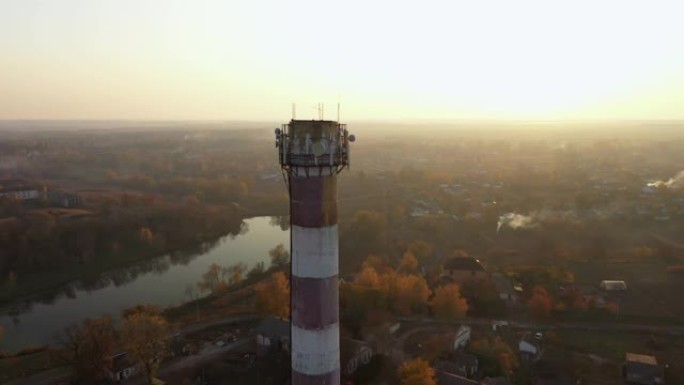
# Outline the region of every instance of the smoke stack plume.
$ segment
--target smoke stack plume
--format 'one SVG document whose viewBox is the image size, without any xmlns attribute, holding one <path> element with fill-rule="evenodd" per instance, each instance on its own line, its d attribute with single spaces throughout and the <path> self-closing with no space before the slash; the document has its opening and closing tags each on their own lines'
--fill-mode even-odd
<svg viewBox="0 0 684 385">
<path fill-rule="evenodd" d="M 513 229 L 523 228 L 527 228 L 536 227 L 537 223 L 536 219 L 531 216 L 527 216 L 515 213 L 508 213 L 499 217 L 497 225 L 497 234 L 503 226 L 507 226 Z"/>
<path fill-rule="evenodd" d="M 684 186 L 684 171 L 681 171 L 673 177 L 666 181 L 659 180 L 654 182 L 648 183 L 647 186 L 652 187 L 657 187 L 655 188 L 663 187 L 677 189 Z"/>
</svg>

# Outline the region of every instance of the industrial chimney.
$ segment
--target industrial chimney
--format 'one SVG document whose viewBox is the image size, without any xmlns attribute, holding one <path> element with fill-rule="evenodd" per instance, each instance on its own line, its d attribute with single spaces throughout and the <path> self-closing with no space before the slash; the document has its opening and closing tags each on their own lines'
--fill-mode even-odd
<svg viewBox="0 0 684 385">
<path fill-rule="evenodd" d="M 354 142 L 354 135 L 349 135 L 345 125 L 335 121 L 317 120 L 292 120 L 275 131 L 280 165 L 287 178 L 290 198 L 291 230 L 291 350 L 292 385 L 338 385 L 340 381 L 338 248 L 337 203 L 337 174 L 349 165 L 349 142 Z"/>
</svg>

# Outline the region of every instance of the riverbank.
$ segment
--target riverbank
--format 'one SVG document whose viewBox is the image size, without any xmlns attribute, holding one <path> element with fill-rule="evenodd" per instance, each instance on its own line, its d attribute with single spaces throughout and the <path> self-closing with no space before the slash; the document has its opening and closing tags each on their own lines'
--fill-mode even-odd
<svg viewBox="0 0 684 385">
<path fill-rule="evenodd" d="M 47 270 L 16 274 L 16 282 L 12 285 L 5 283 L 0 291 L 0 314 L 6 314 L 13 315 L 18 313 L 29 304 L 33 302 L 39 302 L 48 303 L 63 294 L 69 295 L 73 285 L 78 284 L 86 289 L 90 286 L 97 290 L 98 279 L 109 272 L 169 255 L 175 256 L 183 262 L 204 252 L 222 238 L 228 235 L 238 235 L 246 221 L 260 216 L 240 210 L 242 212 L 222 227 L 214 227 L 194 235 L 195 244 L 180 247 L 176 246 L 154 247 L 143 247 L 139 245 L 115 252 L 108 250 L 98 253 L 98 257 L 81 263 L 76 263 Z M 234 225 L 241 222 L 239 226 Z"/>
<path fill-rule="evenodd" d="M 5 330 L 5 337 L 0 343 L 0 350 L 18 351 L 26 347 L 53 343 L 55 334 L 69 325 L 80 322 L 86 318 L 98 317 L 105 314 L 117 318 L 123 309 L 142 304 L 151 304 L 163 309 L 178 306 L 201 295 L 197 284 L 204 280 L 204 276 L 214 264 L 225 267 L 242 265 L 247 268 L 242 275 L 247 280 L 246 272 L 258 264 L 270 265 L 269 251 L 280 243 L 287 244 L 289 237 L 288 231 L 284 230 L 270 216 L 245 219 L 242 232 L 235 236 L 228 235 L 211 242 L 205 242 L 190 251 L 176 252 L 156 258 L 152 258 L 117 269 L 111 269 L 97 275 L 92 281 L 86 282 L 82 279 L 68 284 L 50 293 L 14 303 L 16 315 L 0 315 L 0 324 Z"/>
<path fill-rule="evenodd" d="M 211 294 L 164 310 L 163 313 L 174 330 L 174 336 L 178 337 L 231 323 L 257 320 L 251 306 L 252 296 L 252 286 L 278 271 L 283 271 L 288 268 L 284 266 L 270 269 L 252 276 L 231 287 L 225 292 Z M 39 348 L 25 349 L 12 355 L 6 354 L 0 356 L 0 382 L 17 380 L 16 384 L 28 384 L 34 381 L 44 381 L 45 385 L 56 379 L 69 379 L 70 369 L 57 363 L 53 358 L 50 350 L 54 348 L 52 345 Z M 198 306 L 201 314 L 200 320 L 196 318 Z"/>
</svg>

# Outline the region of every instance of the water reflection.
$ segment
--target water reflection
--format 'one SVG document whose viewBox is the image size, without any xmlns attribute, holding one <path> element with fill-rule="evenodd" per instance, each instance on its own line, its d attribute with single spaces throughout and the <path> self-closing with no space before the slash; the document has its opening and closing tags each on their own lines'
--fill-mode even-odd
<svg viewBox="0 0 684 385">
<path fill-rule="evenodd" d="M 200 243 L 184 249 L 95 276 L 88 276 L 50 292 L 43 293 L 29 301 L 18 301 L 2 312 L 0 323 L 6 330 L 0 349 L 10 350 L 33 344 L 50 343 L 53 334 L 67 326 L 88 317 L 96 317 L 106 313 L 117 315 L 122 309 L 142 303 L 151 303 L 161 307 L 179 304 L 188 300 L 187 287 L 196 285 L 211 263 L 227 266 L 241 262 L 251 267 L 255 263 L 262 262 L 269 263 L 268 250 L 280 243 L 289 243 L 289 234 L 282 229 L 285 224 L 289 227 L 289 220 L 261 217 L 247 220 L 232 233 L 218 239 Z"/>
</svg>

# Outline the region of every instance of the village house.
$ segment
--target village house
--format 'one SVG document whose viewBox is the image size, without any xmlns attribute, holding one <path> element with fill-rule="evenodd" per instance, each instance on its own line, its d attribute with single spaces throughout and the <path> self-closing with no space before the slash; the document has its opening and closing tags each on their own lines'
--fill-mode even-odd
<svg viewBox="0 0 684 385">
<path fill-rule="evenodd" d="M 0 198 L 5 197 L 5 198 L 14 199 L 22 201 L 36 199 L 38 199 L 40 192 L 38 188 L 32 186 L 27 182 L 21 179 L 8 179 L 4 180 L 0 180 Z"/>
<path fill-rule="evenodd" d="M 460 325 L 458 329 L 454 338 L 453 345 L 454 350 L 464 349 L 470 341 L 471 335 L 471 327 L 467 325 Z"/>
<path fill-rule="evenodd" d="M 497 290 L 500 299 L 507 302 L 514 302 L 517 297 L 516 292 L 512 284 L 508 278 L 499 273 L 494 273 L 491 275 L 491 279 Z"/>
<path fill-rule="evenodd" d="M 444 265 L 444 271 L 443 276 L 456 283 L 463 283 L 469 280 L 485 279 L 489 279 L 489 276 L 482 265 L 476 259 L 468 257 L 455 257 L 448 259 Z"/>
<path fill-rule="evenodd" d="M 599 286 L 602 290 L 609 291 L 618 292 L 625 291 L 627 290 L 627 286 L 625 281 L 619 280 L 603 280 L 599 285 Z"/>
<path fill-rule="evenodd" d="M 523 337 L 519 342 L 519 353 L 522 361 L 530 361 L 535 360 L 541 356 L 541 349 L 538 341 L 534 339 L 530 333 L 526 333 Z"/>
<path fill-rule="evenodd" d="M 359 367 L 369 363 L 373 356 L 373 352 L 369 345 L 363 341 L 346 338 L 340 339 L 340 358 L 343 374 L 349 376 L 353 374 Z"/>
<path fill-rule="evenodd" d="M 664 384 L 664 367 L 659 365 L 658 364 L 656 359 L 654 356 L 631 353 L 626 353 L 625 363 L 623 365 L 623 376 L 627 384 L 652 385 L 657 385 Z"/>
<path fill-rule="evenodd" d="M 512 385 L 512 383 L 505 377 L 488 377 L 481 381 L 481 385 Z"/>
<path fill-rule="evenodd" d="M 436 381 L 437 385 L 480 385 L 480 382 L 473 380 L 469 379 L 465 377 L 450 373 L 438 370 L 436 370 L 435 373 Z"/>
<path fill-rule="evenodd" d="M 120 352 L 112 356 L 111 360 L 111 364 L 106 370 L 106 374 L 108 379 L 113 382 L 122 382 L 135 375 L 139 372 L 140 365 L 134 362 L 126 352 Z"/>
<path fill-rule="evenodd" d="M 466 377 L 472 377 L 477 373 L 479 366 L 478 358 L 474 355 L 461 352 L 457 352 L 451 354 L 448 360 L 441 361 L 435 364 L 435 370 L 439 370 L 453 374 Z"/>
<path fill-rule="evenodd" d="M 284 350 L 289 352 L 290 326 L 289 320 L 273 317 L 268 317 L 261 322 L 256 329 L 257 355 L 260 356 L 264 356 L 272 353 L 276 353 Z"/>
</svg>

